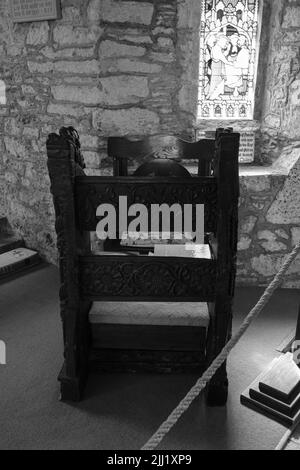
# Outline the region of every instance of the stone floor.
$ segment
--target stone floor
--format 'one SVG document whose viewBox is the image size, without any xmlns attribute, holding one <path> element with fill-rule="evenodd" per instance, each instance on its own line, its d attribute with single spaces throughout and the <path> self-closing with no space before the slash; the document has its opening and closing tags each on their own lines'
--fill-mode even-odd
<svg viewBox="0 0 300 470">
<path fill-rule="evenodd" d="M 7 346 L 7 366 L 0 366 L 0 449 L 140 449 L 196 381 L 197 376 L 193 374 L 104 374 L 90 376 L 85 398 L 81 403 L 67 404 L 59 401 L 59 388 L 56 378 L 62 362 L 62 334 L 58 311 L 58 270 L 53 267 L 46 267 L 10 282 L 0 285 L 0 336 Z M 300 291 L 283 289 L 276 292 L 268 305 L 233 351 L 228 362 L 229 380 L 229 399 L 226 407 L 208 408 L 202 398 L 197 399 L 162 443 L 158 449 L 257 450 L 269 450 L 274 449 L 286 431 L 285 427 L 241 405 L 240 394 L 278 353 L 276 348 L 295 326 Z M 238 288 L 236 293 L 234 323 L 235 330 L 262 293 L 262 288 Z M 289 446 L 296 445 L 293 439 Z"/>
<path fill-rule="evenodd" d="M 298 435 L 298 439 L 294 438 L 294 437 L 290 439 L 285 449 L 286 450 L 296 450 L 300 451 L 300 439 Z"/>
<path fill-rule="evenodd" d="M 300 452 L 300 423 L 299 425 L 296 429 L 292 435 L 292 436 L 288 441 L 287 445 L 286 445 L 284 450 L 299 450 Z"/>
</svg>

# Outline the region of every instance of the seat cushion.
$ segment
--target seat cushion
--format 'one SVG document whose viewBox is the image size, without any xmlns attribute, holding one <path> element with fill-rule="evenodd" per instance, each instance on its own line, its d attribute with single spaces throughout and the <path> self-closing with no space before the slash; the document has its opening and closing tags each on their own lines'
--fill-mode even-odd
<svg viewBox="0 0 300 470">
<path fill-rule="evenodd" d="M 207 328 L 209 323 L 209 316 L 207 303 L 203 302 L 110 302 L 93 302 L 89 315 L 89 319 L 92 324 L 103 324 L 146 325 L 185 326 L 194 326 Z"/>
</svg>

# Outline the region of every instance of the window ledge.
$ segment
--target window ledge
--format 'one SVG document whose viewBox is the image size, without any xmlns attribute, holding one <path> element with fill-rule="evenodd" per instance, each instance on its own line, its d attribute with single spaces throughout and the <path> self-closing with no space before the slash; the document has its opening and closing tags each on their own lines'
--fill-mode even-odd
<svg viewBox="0 0 300 470">
<path fill-rule="evenodd" d="M 240 142 L 240 152 L 239 159 L 240 163 L 253 163 L 255 156 L 255 140 L 257 132 L 260 128 L 260 123 L 255 120 L 226 120 L 210 119 L 208 120 L 198 120 L 197 124 L 194 129 L 195 139 L 196 140 L 203 138 L 214 138 L 215 132 L 217 128 L 226 128 L 231 127 L 234 132 L 239 132 L 241 137 Z"/>
<path fill-rule="evenodd" d="M 270 166 L 266 167 L 253 165 L 249 166 L 243 165 L 239 165 L 239 175 L 242 176 L 269 176 L 286 174 L 277 170 L 272 166 Z"/>
<path fill-rule="evenodd" d="M 233 128 L 234 132 L 245 132 L 250 131 L 257 132 L 260 128 L 260 122 L 254 119 L 253 120 L 245 119 L 232 120 L 226 119 L 227 120 L 213 119 L 198 119 L 194 127 L 196 131 L 210 131 L 208 132 L 214 131 L 218 128 L 222 128 L 231 127 Z"/>
<path fill-rule="evenodd" d="M 265 167 L 261 166 L 253 165 L 239 165 L 239 175 L 243 177 L 260 176 L 288 176 L 295 167 L 300 161 L 300 143 L 299 146 L 292 146 L 288 147 L 284 150 L 279 158 L 270 166 Z"/>
</svg>

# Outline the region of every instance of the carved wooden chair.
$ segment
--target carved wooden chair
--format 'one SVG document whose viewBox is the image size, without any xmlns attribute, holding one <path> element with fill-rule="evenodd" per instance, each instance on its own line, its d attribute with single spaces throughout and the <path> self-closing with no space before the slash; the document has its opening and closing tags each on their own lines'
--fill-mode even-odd
<svg viewBox="0 0 300 470">
<path fill-rule="evenodd" d="M 56 216 L 56 227 L 61 281 L 60 302 L 64 336 L 64 365 L 59 376 L 62 400 L 81 400 L 89 370 L 99 369 L 138 370 L 186 370 L 191 368 L 200 372 L 208 365 L 220 351 L 230 336 L 236 265 L 239 184 L 238 169 L 239 135 L 219 128 L 215 140 L 189 143 L 174 139 L 166 152 L 170 158 L 170 152 L 177 163 L 187 158 L 199 160 L 197 176 L 161 176 L 160 169 L 158 177 L 149 176 L 149 168 L 128 177 L 128 158 L 140 156 L 143 145 L 142 161 L 150 156 L 162 156 L 150 140 L 132 143 L 123 138 L 109 138 L 108 143 L 108 154 L 114 158 L 114 176 L 86 176 L 77 133 L 73 128 L 61 128 L 59 135 L 50 133 L 47 143 L 48 165 Z M 137 256 L 124 256 L 120 253 L 95 255 L 91 251 L 90 236 L 98 222 L 95 209 L 102 203 L 110 203 L 118 210 L 119 195 L 127 195 L 128 205 L 138 202 L 148 206 L 153 203 L 205 204 L 205 230 L 210 256 L 194 258 L 170 256 L 147 256 L 142 252 Z M 151 326 L 126 324 L 120 330 L 113 325 L 120 301 L 130 309 L 131 301 L 155 315 L 161 310 L 164 316 L 164 303 L 170 303 L 174 312 L 165 315 L 162 322 Z M 207 401 L 212 404 L 225 404 L 227 397 L 227 378 L 225 362 L 207 387 Z M 173 316 L 180 315 L 185 305 L 194 324 L 182 327 L 180 322 L 172 327 Z M 106 315 L 112 319 L 100 324 L 94 321 L 98 314 L 94 307 L 99 304 L 106 307 Z M 208 305 L 208 321 L 205 326 L 198 323 L 199 303 Z M 113 349 L 107 339 L 111 334 L 121 347 Z M 151 310 L 151 302 L 159 307 Z"/>
<path fill-rule="evenodd" d="M 112 137 L 108 138 L 108 154 L 113 160 L 113 166 L 114 176 L 128 176 L 128 164 L 129 160 L 136 160 L 147 163 L 151 160 L 157 160 L 164 166 L 162 160 L 166 161 L 169 160 L 176 162 L 184 162 L 193 161 L 197 162 L 198 168 L 198 176 L 209 176 L 211 173 L 212 163 L 215 147 L 215 141 L 212 139 L 203 139 L 196 142 L 189 142 L 173 136 L 151 136 L 138 141 L 129 140 L 124 137 Z M 170 165 L 168 171 L 172 171 Z M 226 132 L 231 131 L 230 127 Z"/>
</svg>

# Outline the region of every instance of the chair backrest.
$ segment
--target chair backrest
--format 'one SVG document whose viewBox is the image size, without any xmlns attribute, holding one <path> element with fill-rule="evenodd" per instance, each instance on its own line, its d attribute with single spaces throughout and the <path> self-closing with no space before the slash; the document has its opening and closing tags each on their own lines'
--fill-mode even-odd
<svg viewBox="0 0 300 470">
<path fill-rule="evenodd" d="M 59 377 L 62 384 L 62 395 L 64 399 L 79 400 L 88 372 L 90 352 L 93 344 L 88 316 L 92 300 L 180 302 L 210 302 L 211 321 L 207 337 L 207 358 L 210 363 L 223 346 L 230 335 L 231 313 L 236 265 L 239 183 L 238 170 L 239 135 L 218 130 L 210 161 L 211 174 L 202 176 L 174 177 L 124 176 L 128 166 L 122 160 L 140 154 L 140 149 L 133 151 L 135 144 L 128 146 L 123 139 L 109 139 L 110 155 L 114 155 L 116 176 L 86 176 L 77 133 L 71 128 L 62 128 L 58 134 L 50 134 L 47 141 L 48 167 L 55 209 L 57 240 L 60 269 L 60 308 L 63 325 L 64 347 L 64 365 Z M 124 256 L 113 254 L 91 255 L 89 231 L 94 231 L 99 219 L 97 212 L 98 204 L 109 203 L 118 210 L 120 195 L 128 197 L 128 204 L 204 204 L 205 225 L 212 251 L 212 259 L 200 258 L 182 258 L 162 256 Z M 181 143 L 177 145 L 179 155 L 199 158 L 202 143 L 188 144 Z M 144 145 L 144 155 L 149 155 L 149 146 Z"/>
<path fill-rule="evenodd" d="M 56 228 L 63 282 L 68 284 L 70 291 L 70 303 L 82 295 L 89 298 L 106 298 L 96 278 L 105 265 L 110 266 L 115 263 L 116 267 L 126 261 L 126 257 L 108 256 L 91 257 L 89 244 L 85 237 L 85 233 L 95 231 L 99 220 L 97 209 L 100 204 L 108 203 L 115 208 L 116 220 L 119 220 L 120 209 L 119 204 L 120 196 L 126 196 L 128 207 L 136 203 L 144 204 L 148 208 L 152 204 L 166 204 L 170 206 L 175 203 L 183 204 L 204 204 L 204 216 L 205 232 L 209 232 L 214 239 L 212 246 L 216 262 L 217 276 L 220 280 L 220 289 L 224 288 L 229 296 L 234 284 L 237 237 L 238 205 L 239 186 L 238 167 L 239 135 L 218 130 L 212 166 L 213 170 L 210 176 L 181 177 L 177 178 L 171 177 L 154 178 L 133 176 L 86 176 L 82 170 L 83 162 L 78 156 L 78 148 L 75 138 L 71 139 L 69 134 L 63 131 L 59 135 L 51 134 L 47 142 L 48 166 L 56 213 Z M 78 291 L 78 272 L 81 286 L 93 285 L 97 291 L 94 295 L 89 289 L 84 293 Z M 150 263 L 173 263 L 175 270 L 179 262 L 166 259 L 161 260 L 157 258 Z M 149 264 L 149 257 L 141 257 L 137 263 Z M 90 284 L 91 276 L 95 281 Z M 65 288 L 61 291 L 65 293 Z"/>
<path fill-rule="evenodd" d="M 239 183 L 238 168 L 239 134 L 218 132 L 212 163 L 212 175 L 181 178 L 165 177 L 157 179 L 152 177 L 116 176 L 112 177 L 86 176 L 77 133 L 71 129 L 62 128 L 59 134 L 50 134 L 47 142 L 48 166 L 56 218 L 57 245 L 59 253 L 60 275 L 60 304 L 64 338 L 64 366 L 59 378 L 65 385 L 65 396 L 78 397 L 81 392 L 78 388 L 79 377 L 84 382 L 86 374 L 91 340 L 88 314 L 92 300 L 110 300 L 215 302 L 214 317 L 216 327 L 210 330 L 217 349 L 222 338 L 228 334 L 228 323 L 230 319 L 236 269 Z M 99 220 L 96 215 L 98 204 L 109 203 L 118 209 L 120 195 L 128 196 L 128 203 L 159 204 L 204 204 L 205 227 L 211 241 L 212 259 L 180 258 L 173 257 L 104 255 L 92 257 L 90 249 L 89 231 L 94 231 Z M 132 152 L 120 152 L 124 147 L 119 139 L 120 147 L 113 147 L 113 154 L 126 157 L 132 156 Z M 191 145 L 189 154 L 194 158 L 198 152 L 192 153 L 197 146 Z M 76 384 L 75 393 L 71 389 L 70 382 Z"/>
<path fill-rule="evenodd" d="M 173 160 L 177 162 L 182 162 L 190 160 L 198 160 L 198 176 L 209 176 L 215 149 L 215 139 L 203 139 L 196 142 L 188 142 L 177 137 L 168 135 L 162 136 L 157 136 L 145 137 L 144 139 L 136 141 L 130 140 L 124 137 L 108 137 L 108 156 L 113 159 L 114 176 L 128 176 L 128 160 L 137 160 L 143 163 L 152 159 L 160 159 L 164 158 Z"/>
</svg>

